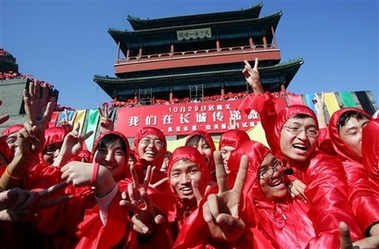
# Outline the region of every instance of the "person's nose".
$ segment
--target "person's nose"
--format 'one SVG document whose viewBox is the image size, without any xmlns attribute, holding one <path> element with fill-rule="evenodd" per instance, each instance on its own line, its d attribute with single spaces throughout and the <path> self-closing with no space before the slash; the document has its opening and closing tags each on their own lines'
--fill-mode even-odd
<svg viewBox="0 0 379 249">
<path fill-rule="evenodd" d="M 109 162 L 113 160 L 114 158 L 113 153 L 112 152 L 108 152 L 105 158 L 105 160 Z"/>
<path fill-rule="evenodd" d="M 188 174 L 182 174 L 180 178 L 180 182 L 181 184 L 185 184 L 189 182 L 190 182 L 190 178 Z"/>
<path fill-rule="evenodd" d="M 307 138 L 308 138 L 308 137 L 305 130 L 303 130 L 296 136 L 299 138 L 303 140 Z"/>
<path fill-rule="evenodd" d="M 272 177 L 277 177 L 281 174 L 280 170 L 276 168 L 272 168 Z"/>
</svg>

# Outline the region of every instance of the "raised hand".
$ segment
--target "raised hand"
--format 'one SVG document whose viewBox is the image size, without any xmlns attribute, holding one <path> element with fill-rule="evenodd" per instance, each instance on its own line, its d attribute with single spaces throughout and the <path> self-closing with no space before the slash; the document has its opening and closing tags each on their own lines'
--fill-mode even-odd
<svg viewBox="0 0 379 249">
<path fill-rule="evenodd" d="M 76 118 L 78 112 L 76 110 L 74 113 L 72 118 L 70 119 L 72 120 L 68 120 L 68 116 L 67 109 L 65 109 L 64 111 L 64 115 L 65 114 L 63 119 L 61 120 L 60 121 L 60 126 L 63 127 L 70 132 L 71 131 L 73 130 L 74 126 L 74 122 Z"/>
<path fill-rule="evenodd" d="M 82 136 L 80 136 L 79 132 L 80 128 L 80 124 L 78 123 L 77 123 L 72 131 L 65 136 L 60 152 L 57 158 L 54 162 L 53 166 L 59 167 L 66 163 L 70 158 L 79 154 L 83 147 L 83 144 L 86 139 L 90 137 L 93 133 L 93 131 L 91 131 Z"/>
<path fill-rule="evenodd" d="M 323 93 L 322 91 L 321 96 L 316 93 L 314 94 L 314 98 L 312 100 L 313 103 L 315 108 L 316 112 L 323 112 L 324 110 L 325 105 L 324 98 L 324 91 Z"/>
<path fill-rule="evenodd" d="M 42 151 L 44 145 L 45 139 L 44 135 L 44 131 L 39 130 L 37 126 L 33 126 L 30 122 L 26 122 L 23 129 L 22 129 L 18 132 L 17 137 L 18 151 L 15 153 L 24 156 L 22 157 L 27 157 L 36 158 L 38 154 Z"/>
<path fill-rule="evenodd" d="M 44 131 L 39 130 L 36 125 L 32 126 L 31 122 L 26 122 L 23 129 L 20 130 L 17 134 L 17 140 L 18 148 L 12 161 L 8 164 L 6 174 L 3 174 L 0 178 L 0 187 L 6 190 L 16 187 L 21 187 L 24 179 L 28 172 L 31 166 L 37 161 L 38 155 L 42 150 L 45 140 L 44 135 Z"/>
<path fill-rule="evenodd" d="M 205 197 L 209 191 L 210 191 L 211 187 L 210 185 L 207 185 L 203 195 L 202 193 L 201 193 L 198 187 L 197 182 L 196 183 L 193 179 L 191 182 L 191 186 L 194 192 L 195 197 L 197 202 L 198 207 L 200 203 L 204 195 Z"/>
<path fill-rule="evenodd" d="M 203 219 L 207 222 L 212 238 L 229 241 L 233 241 L 239 238 L 244 232 L 245 228 L 245 224 L 239 217 L 239 207 L 242 190 L 244 185 L 247 173 L 248 159 L 246 155 L 241 158 L 239 170 L 234 185 L 232 189 L 228 189 L 226 181 L 227 175 L 225 171 L 220 151 L 214 151 L 214 157 L 216 165 L 216 175 L 219 192 L 216 194 L 210 194 L 203 206 Z"/>
<path fill-rule="evenodd" d="M 152 177 L 152 170 L 151 166 L 148 166 L 144 180 L 142 185 L 138 185 L 138 177 L 136 172 L 133 166 L 130 169 L 132 177 L 132 183 L 128 185 L 128 190 L 121 194 L 122 200 L 120 201 L 120 205 L 128 209 L 135 214 L 132 216 L 133 228 L 134 230 L 141 234 L 147 235 L 152 233 L 157 225 L 161 224 L 165 222 L 165 218 L 161 214 L 157 214 L 156 210 L 147 192 L 148 187 Z"/>
<path fill-rule="evenodd" d="M 314 106 L 318 121 L 319 128 L 326 128 L 327 126 L 325 111 L 324 93 L 322 92 L 320 97 L 316 92 L 314 95 L 315 96 L 312 100 Z"/>
<path fill-rule="evenodd" d="M 49 90 L 47 85 L 45 82 L 42 86 L 35 80 L 34 82 L 30 82 L 29 86 L 29 90 L 25 89 L 23 93 L 24 105 L 25 111 L 31 125 L 36 126 L 40 131 L 44 131 L 46 128 L 53 112 L 53 108 L 54 104 L 53 102 L 48 100 Z"/>
<path fill-rule="evenodd" d="M 109 112 L 107 104 L 106 106 L 105 104 L 103 111 L 99 106 L 98 108 L 100 116 L 99 127 L 100 133 L 104 133 L 105 132 L 114 130 L 114 124 L 112 120 L 108 117 L 109 113 L 108 114 L 108 110 Z"/>
<path fill-rule="evenodd" d="M 67 201 L 73 196 L 65 195 L 54 198 L 46 199 L 53 194 L 63 189 L 67 186 L 67 182 L 63 182 L 52 186 L 39 192 L 29 191 L 18 188 L 13 188 L 9 190 L 0 193 L 0 220 L 5 221 L 22 222 L 27 219 L 28 215 L 31 211 L 36 211 L 40 209 L 51 207 Z"/>
<path fill-rule="evenodd" d="M 244 60 L 245 65 L 243 70 L 242 71 L 243 74 L 246 80 L 253 90 L 255 94 L 260 94 L 264 93 L 264 90 L 260 80 L 260 77 L 258 69 L 258 58 L 255 58 L 255 62 L 254 67 L 253 69 L 247 60 Z"/>
</svg>

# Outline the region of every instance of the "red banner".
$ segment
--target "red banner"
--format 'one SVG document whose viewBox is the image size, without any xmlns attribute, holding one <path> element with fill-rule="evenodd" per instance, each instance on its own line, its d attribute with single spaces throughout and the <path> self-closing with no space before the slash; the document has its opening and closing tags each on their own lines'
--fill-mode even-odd
<svg viewBox="0 0 379 249">
<path fill-rule="evenodd" d="M 134 137 L 139 127 L 148 126 L 153 126 L 162 130 L 165 135 L 187 135 L 196 130 L 203 130 L 212 133 L 221 133 L 227 130 L 230 122 L 234 121 L 239 129 L 246 130 L 256 125 L 259 120 L 257 113 L 253 110 L 249 116 L 241 113 L 237 108 L 242 100 L 226 100 L 222 101 L 215 101 L 191 103 L 182 103 L 167 105 L 161 105 L 134 107 L 130 108 L 126 107 L 122 107 L 118 109 L 117 118 L 115 126 L 115 130 L 119 131 L 128 137 Z"/>
</svg>

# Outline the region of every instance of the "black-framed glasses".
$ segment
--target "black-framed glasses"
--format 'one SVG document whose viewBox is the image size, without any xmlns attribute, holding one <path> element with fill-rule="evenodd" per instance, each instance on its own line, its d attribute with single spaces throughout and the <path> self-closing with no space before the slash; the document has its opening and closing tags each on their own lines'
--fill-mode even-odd
<svg viewBox="0 0 379 249">
<path fill-rule="evenodd" d="M 154 146 L 158 147 L 162 147 L 164 145 L 163 141 L 162 141 L 159 139 L 154 139 L 145 138 L 141 139 L 139 143 L 146 146 L 147 145 L 153 144 Z"/>
<path fill-rule="evenodd" d="M 319 131 L 315 128 L 303 129 L 303 128 L 287 126 L 284 126 L 285 129 L 292 134 L 297 135 L 298 135 L 304 131 L 307 136 L 310 137 L 314 138 L 318 136 L 319 135 Z"/>
<path fill-rule="evenodd" d="M 275 171 L 280 171 L 283 167 L 283 161 L 279 160 L 276 160 L 272 166 L 266 167 L 261 167 L 258 173 L 259 178 L 265 180 L 269 178 L 273 175 Z"/>
</svg>

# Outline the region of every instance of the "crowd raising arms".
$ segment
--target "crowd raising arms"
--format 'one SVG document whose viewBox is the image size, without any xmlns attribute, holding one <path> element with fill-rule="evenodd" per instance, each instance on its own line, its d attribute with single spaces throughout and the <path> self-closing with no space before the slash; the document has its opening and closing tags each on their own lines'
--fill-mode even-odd
<svg viewBox="0 0 379 249">
<path fill-rule="evenodd" d="M 202 131 L 194 132 L 187 140 L 188 146 L 178 148 L 171 155 L 166 172 L 160 170 L 167 150 L 167 143 L 162 132 L 154 127 L 142 127 L 136 136 L 132 154 L 127 140 L 122 134 L 115 132 L 113 123 L 108 117 L 108 109 L 101 110 L 101 134 L 97 137 L 93 150 L 89 155 L 92 162 L 86 162 L 78 155 L 84 150 L 83 143 L 93 132 L 80 136 L 80 127 L 67 119 L 61 125 L 66 131 L 59 141 L 59 147 L 50 146 L 46 141 L 47 128 L 52 112 L 52 99 L 48 98 L 48 87 L 32 82 L 24 93 L 25 109 L 28 120 L 18 132 L 13 160 L 7 165 L 0 179 L 0 219 L 4 221 L 31 222 L 34 233 L 41 232 L 43 241 L 49 241 L 49 248 L 103 248 L 176 248 L 373 248 L 378 248 L 379 242 L 377 227 L 379 220 L 375 215 L 361 217 L 361 210 L 371 211 L 368 207 L 362 209 L 363 197 L 376 202 L 378 192 L 365 185 L 375 181 L 372 174 L 364 175 L 364 181 L 351 176 L 342 159 L 325 154 L 322 150 L 333 148 L 333 138 L 322 140 L 330 143 L 322 147 L 319 138 L 332 125 L 325 123 L 323 96 L 315 95 L 316 116 L 308 107 L 292 106 L 277 112 L 273 95 L 265 93 L 259 77 L 257 58 L 253 67 L 246 61 L 242 72 L 254 93 L 247 97 L 240 106 L 240 110 L 247 113 L 252 109 L 258 111 L 271 150 L 259 143 L 250 140 L 246 133 L 237 129 L 224 134 L 219 144 L 221 152 L 217 151 L 209 134 Z M 359 175 L 367 168 L 362 148 Z M 129 166 L 128 160 L 130 153 L 135 157 L 135 163 Z M 43 154 L 54 156 L 52 161 L 43 161 Z M 359 182 L 359 188 L 347 188 L 353 181 Z M 0 120 L 4 122 L 10 117 L 3 115 Z M 371 159 L 379 153 L 370 152 Z M 345 169 L 347 173 L 348 186 L 346 181 Z M 340 151 L 332 149 L 338 155 Z M 64 219 L 69 215 L 71 220 Z"/>
</svg>

